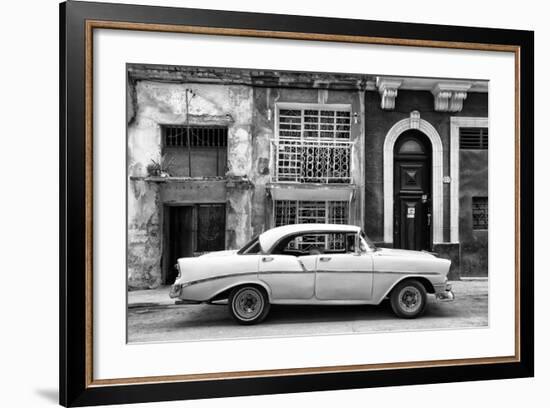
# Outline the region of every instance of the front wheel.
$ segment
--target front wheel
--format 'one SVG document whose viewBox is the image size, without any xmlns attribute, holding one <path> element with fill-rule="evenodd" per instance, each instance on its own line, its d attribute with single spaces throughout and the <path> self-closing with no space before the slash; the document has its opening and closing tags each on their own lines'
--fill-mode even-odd
<svg viewBox="0 0 550 408">
<path fill-rule="evenodd" d="M 391 293 L 391 305 L 394 312 L 398 317 L 405 318 L 414 318 L 420 316 L 424 311 L 427 301 L 427 296 L 425 287 L 419 282 L 415 280 L 408 280 L 398 284 Z"/>
<path fill-rule="evenodd" d="M 254 286 L 244 286 L 233 289 L 229 297 L 229 310 L 233 318 L 239 323 L 245 325 L 249 325 L 259 323 L 264 320 L 268 313 L 270 308 L 270 304 L 267 295 L 264 290 Z"/>
</svg>

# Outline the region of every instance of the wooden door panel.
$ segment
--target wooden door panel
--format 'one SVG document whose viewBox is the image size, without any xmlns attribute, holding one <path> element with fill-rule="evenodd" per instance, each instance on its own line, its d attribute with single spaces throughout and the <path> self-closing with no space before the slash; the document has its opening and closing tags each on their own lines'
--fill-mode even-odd
<svg viewBox="0 0 550 408">
<path fill-rule="evenodd" d="M 225 204 L 202 204 L 198 206 L 197 223 L 197 252 L 205 252 L 223 250 L 225 249 Z"/>
<path fill-rule="evenodd" d="M 401 220 L 400 224 L 399 239 L 400 248 L 416 250 L 428 249 L 428 245 L 429 237 L 428 232 L 429 224 L 427 218 L 428 203 L 423 203 L 422 197 L 399 198 L 400 215 Z"/>
<path fill-rule="evenodd" d="M 193 256 L 193 207 L 189 206 L 175 206 L 173 207 L 168 207 L 168 251 L 165 269 L 165 284 L 173 283 L 176 277 L 177 273 L 176 269 L 172 266 L 176 264 L 178 258 L 185 257 L 189 257 Z"/>
<path fill-rule="evenodd" d="M 394 202 L 395 208 L 394 215 L 395 219 L 394 234 L 394 245 L 399 248 L 416 250 L 425 249 L 430 249 L 431 245 L 430 240 L 430 222 L 429 218 L 431 198 L 430 193 L 431 190 L 429 173 L 429 167 L 427 161 L 408 161 L 396 161 L 394 170 L 395 174 Z"/>
</svg>

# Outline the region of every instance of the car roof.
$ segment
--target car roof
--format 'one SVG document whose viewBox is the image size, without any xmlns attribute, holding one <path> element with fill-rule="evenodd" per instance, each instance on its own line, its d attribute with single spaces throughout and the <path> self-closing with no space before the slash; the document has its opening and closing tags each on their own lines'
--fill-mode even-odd
<svg viewBox="0 0 550 408">
<path fill-rule="evenodd" d="M 360 232 L 361 228 L 355 225 L 339 224 L 316 224 L 310 223 L 308 224 L 294 224 L 277 227 L 270 229 L 259 235 L 259 242 L 263 253 L 268 253 L 276 243 L 286 236 L 299 233 L 318 232 L 351 232 L 356 233 Z"/>
</svg>

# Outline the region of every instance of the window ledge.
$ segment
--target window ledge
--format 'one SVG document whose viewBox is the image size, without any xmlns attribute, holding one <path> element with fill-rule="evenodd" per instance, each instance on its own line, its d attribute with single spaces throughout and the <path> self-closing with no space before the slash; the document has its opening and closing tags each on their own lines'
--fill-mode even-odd
<svg viewBox="0 0 550 408">
<path fill-rule="evenodd" d="M 325 184 L 303 183 L 290 183 L 286 184 L 280 183 L 270 183 L 266 186 L 274 200 L 292 200 L 315 201 L 348 201 L 353 198 L 358 187 L 353 184 Z"/>
<path fill-rule="evenodd" d="M 219 181 L 226 182 L 227 178 L 224 176 L 216 176 L 194 177 L 180 177 L 170 176 L 166 177 L 154 176 L 129 176 L 130 180 L 135 181 L 143 181 L 153 183 L 173 183 L 192 182 Z"/>
</svg>

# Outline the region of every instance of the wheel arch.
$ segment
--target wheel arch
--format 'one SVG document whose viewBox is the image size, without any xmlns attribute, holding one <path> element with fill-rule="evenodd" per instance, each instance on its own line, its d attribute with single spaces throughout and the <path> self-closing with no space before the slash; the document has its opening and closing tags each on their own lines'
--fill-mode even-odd
<svg viewBox="0 0 550 408">
<path fill-rule="evenodd" d="M 435 289 L 432 283 L 429 279 L 424 276 L 420 275 L 408 275 L 398 280 L 387 290 L 382 299 L 384 299 L 390 295 L 397 285 L 405 281 L 410 280 L 415 280 L 421 283 L 425 288 L 427 293 L 431 294 L 435 294 Z"/>
<path fill-rule="evenodd" d="M 229 298 L 229 295 L 233 289 L 240 287 L 247 286 L 254 286 L 264 290 L 267 295 L 269 301 L 271 302 L 271 291 L 268 285 L 264 283 L 259 281 L 251 280 L 252 281 L 240 282 L 231 284 L 220 290 L 213 296 L 209 300 L 209 302 L 226 299 Z"/>
</svg>

